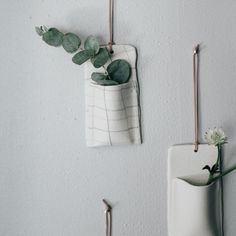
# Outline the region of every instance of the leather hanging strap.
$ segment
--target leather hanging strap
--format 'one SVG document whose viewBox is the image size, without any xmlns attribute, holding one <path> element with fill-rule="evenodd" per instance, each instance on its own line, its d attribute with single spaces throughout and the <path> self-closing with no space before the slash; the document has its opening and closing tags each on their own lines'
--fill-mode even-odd
<svg viewBox="0 0 236 236">
<path fill-rule="evenodd" d="M 195 144 L 194 151 L 197 152 L 198 150 L 198 146 L 199 142 L 198 138 L 199 138 L 199 104 L 198 94 L 199 96 L 198 87 L 199 67 L 199 45 L 197 45 L 193 50 L 193 75 L 194 93 L 194 125 L 195 135 L 195 139 L 194 146 Z"/>
<path fill-rule="evenodd" d="M 114 44 L 113 39 L 113 20 L 114 4 L 114 0 L 109 0 L 109 43 L 108 41 L 109 51 L 111 53 L 113 53 L 113 50 L 112 45 Z"/>
<path fill-rule="evenodd" d="M 106 236 L 112 236 L 112 208 L 105 199 L 103 199 L 103 203 L 104 203 L 106 207 L 105 211 L 106 219 Z"/>
</svg>

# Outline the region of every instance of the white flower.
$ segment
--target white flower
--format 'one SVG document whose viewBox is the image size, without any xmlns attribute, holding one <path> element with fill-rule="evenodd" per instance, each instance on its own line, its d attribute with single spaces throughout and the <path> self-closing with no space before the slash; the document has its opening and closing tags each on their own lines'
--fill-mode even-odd
<svg viewBox="0 0 236 236">
<path fill-rule="evenodd" d="M 221 128 L 216 128 L 212 129 L 208 129 L 208 130 L 205 134 L 205 140 L 209 143 L 207 144 L 218 146 L 216 145 L 221 145 L 225 143 L 226 143 L 227 139 L 227 138 L 224 132 Z"/>
</svg>

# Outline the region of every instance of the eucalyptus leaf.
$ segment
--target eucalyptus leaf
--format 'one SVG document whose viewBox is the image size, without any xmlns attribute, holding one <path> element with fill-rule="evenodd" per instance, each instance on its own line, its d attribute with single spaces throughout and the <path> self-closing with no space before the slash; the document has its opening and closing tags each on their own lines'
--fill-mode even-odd
<svg viewBox="0 0 236 236">
<path fill-rule="evenodd" d="M 63 41 L 62 45 L 65 50 L 69 53 L 71 53 L 76 52 L 79 48 L 80 44 L 81 46 L 81 41 L 79 37 L 76 35 L 72 33 L 68 33 L 63 36 Z"/>
<path fill-rule="evenodd" d="M 53 46 L 57 47 L 61 45 L 63 41 L 63 33 L 60 32 L 60 31 L 55 28 L 50 28 L 48 31 L 43 34 L 43 39 L 45 42 L 51 46 Z"/>
<path fill-rule="evenodd" d="M 97 81 L 96 82 L 99 80 L 104 80 L 108 79 L 108 76 L 106 74 L 102 73 L 101 73 L 96 72 L 92 73 L 91 77 L 93 81 Z"/>
<path fill-rule="evenodd" d="M 99 47 L 100 49 L 99 43 L 96 37 L 92 36 L 89 36 L 86 40 L 84 44 L 84 48 L 87 50 L 93 50 L 95 53 L 96 55 L 99 51 Z"/>
<path fill-rule="evenodd" d="M 44 33 L 43 29 L 41 28 L 43 27 L 37 27 L 36 25 L 35 29 L 36 33 L 40 36 L 42 36 Z"/>
<path fill-rule="evenodd" d="M 115 81 L 111 80 L 97 80 L 96 82 L 100 85 L 107 86 L 118 85 L 119 83 Z"/>
<path fill-rule="evenodd" d="M 107 62 L 109 58 L 109 54 L 107 49 L 105 48 L 100 48 L 98 54 L 96 54 L 92 59 L 91 57 L 91 61 L 95 68 L 98 68 L 102 66 Z"/>
<path fill-rule="evenodd" d="M 80 65 L 87 61 L 89 59 L 94 55 L 94 51 L 92 50 L 84 50 L 79 52 L 73 56 L 72 61 L 76 64 Z"/>
<path fill-rule="evenodd" d="M 119 59 L 118 59 L 109 64 L 107 68 L 107 71 L 112 80 L 113 80 L 121 84 L 128 82 L 129 79 L 131 75 L 131 69 L 130 65 L 127 61 Z"/>
</svg>

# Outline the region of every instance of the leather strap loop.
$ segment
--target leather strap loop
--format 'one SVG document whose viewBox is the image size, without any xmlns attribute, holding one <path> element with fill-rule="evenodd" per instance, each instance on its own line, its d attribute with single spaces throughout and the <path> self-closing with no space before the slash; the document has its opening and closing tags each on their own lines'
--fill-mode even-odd
<svg viewBox="0 0 236 236">
<path fill-rule="evenodd" d="M 199 51 L 200 45 L 197 45 L 193 50 L 193 75 L 194 93 L 194 124 L 195 136 L 195 140 L 194 144 L 195 146 L 194 151 L 196 152 L 198 151 L 199 137 L 199 103 L 198 94 L 199 96 L 198 87 L 199 67 Z"/>
<path fill-rule="evenodd" d="M 106 236 L 112 236 L 112 208 L 108 202 L 104 199 L 102 200 L 106 207 L 105 211 L 106 219 Z"/>
</svg>

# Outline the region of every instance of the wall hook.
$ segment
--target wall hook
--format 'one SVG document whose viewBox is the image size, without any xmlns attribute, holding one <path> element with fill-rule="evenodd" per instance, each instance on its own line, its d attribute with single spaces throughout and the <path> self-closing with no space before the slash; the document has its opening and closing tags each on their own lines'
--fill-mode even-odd
<svg viewBox="0 0 236 236">
<path fill-rule="evenodd" d="M 112 208 L 110 204 L 108 203 L 106 199 L 104 199 L 102 200 L 105 205 L 105 209 L 106 221 L 106 236 L 111 236 L 112 234 Z"/>
<path fill-rule="evenodd" d="M 198 96 L 199 94 L 198 90 L 199 90 L 198 86 L 199 68 L 199 57 L 200 45 L 198 44 L 194 47 L 193 52 L 193 82 L 194 86 L 193 90 L 194 96 L 194 127 L 195 135 L 194 148 L 194 152 L 196 152 L 198 151 L 198 147 L 199 141 L 198 142 L 199 136 L 199 100 Z"/>
</svg>

